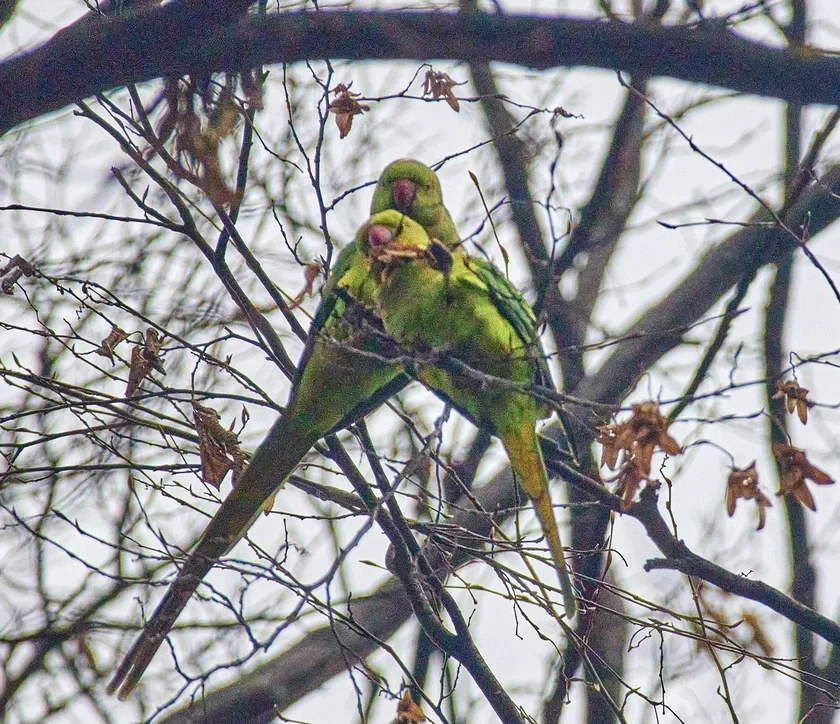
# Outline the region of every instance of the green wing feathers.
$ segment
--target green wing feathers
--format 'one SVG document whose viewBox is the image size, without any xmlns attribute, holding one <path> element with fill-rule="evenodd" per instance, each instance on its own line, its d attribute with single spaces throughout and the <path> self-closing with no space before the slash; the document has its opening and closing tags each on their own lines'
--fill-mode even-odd
<svg viewBox="0 0 840 724">
<path fill-rule="evenodd" d="M 490 295 L 497 310 L 515 330 L 534 362 L 532 382 L 553 389 L 553 383 L 544 352 L 540 345 L 536 320 L 531 307 L 520 293 L 501 272 L 498 268 L 485 259 L 474 257 L 468 259 L 468 266 L 487 286 Z"/>
</svg>

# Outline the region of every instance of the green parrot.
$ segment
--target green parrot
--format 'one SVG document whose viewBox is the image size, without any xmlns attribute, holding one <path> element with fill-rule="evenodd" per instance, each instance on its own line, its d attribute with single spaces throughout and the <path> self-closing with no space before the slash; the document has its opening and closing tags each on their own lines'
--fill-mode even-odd
<svg viewBox="0 0 840 724">
<path fill-rule="evenodd" d="M 375 307 L 387 334 L 404 349 L 416 352 L 419 358 L 410 371 L 421 383 L 450 403 L 475 424 L 501 438 L 517 480 L 532 501 L 558 571 L 567 615 L 575 616 L 575 599 L 549 494 L 549 481 L 535 428 L 537 420 L 550 416 L 552 410 L 530 394 L 469 375 L 454 362 L 461 362 L 476 371 L 520 385 L 536 384 L 552 388 L 550 373 L 538 339 L 537 324 L 530 306 L 501 272 L 488 261 L 446 248 L 409 217 L 403 216 L 395 228 L 394 219 L 400 212 L 390 210 L 372 217 L 360 249 L 372 260 L 372 270 L 379 273 L 379 283 L 373 291 Z M 423 361 L 423 352 L 435 352 L 435 362 Z"/>
<path fill-rule="evenodd" d="M 322 302 L 316 312 L 285 410 L 256 451 L 251 462 L 219 508 L 153 614 L 110 680 L 107 690 L 124 700 L 131 693 L 188 601 L 210 569 L 244 536 L 261 511 L 268 507 L 277 491 L 318 439 L 358 421 L 404 387 L 411 379 L 400 366 L 353 353 L 352 348 L 375 353 L 381 341 L 354 325 L 346 298 L 351 298 L 368 307 L 373 306 L 373 292 L 378 282 L 378 273 L 372 273 L 370 256 L 358 253 L 359 241 L 366 237 L 367 224 L 359 232 L 356 239 L 341 251 L 322 294 Z M 371 214 L 394 208 L 399 220 L 406 216 L 430 223 L 430 231 L 454 247 L 458 244 L 457 233 L 447 210 L 443 206 L 439 182 L 434 172 L 419 161 L 401 160 L 390 164 L 383 172 L 374 191 Z"/>
</svg>

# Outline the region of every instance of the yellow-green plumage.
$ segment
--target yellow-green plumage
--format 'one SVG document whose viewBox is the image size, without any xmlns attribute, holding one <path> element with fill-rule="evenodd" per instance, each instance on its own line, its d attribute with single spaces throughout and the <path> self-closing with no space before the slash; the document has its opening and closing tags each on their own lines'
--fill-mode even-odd
<svg viewBox="0 0 840 724">
<path fill-rule="evenodd" d="M 125 699 L 131 693 L 188 601 L 210 569 L 245 535 L 248 529 L 310 449 L 321 438 L 362 418 L 411 381 L 401 368 L 354 353 L 353 348 L 376 353 L 377 339 L 363 333 L 348 319 L 346 296 L 371 307 L 379 273 L 371 271 L 371 259 L 358 252 L 358 241 L 366 234 L 364 226 L 355 240 L 343 250 L 336 261 L 315 316 L 284 413 L 276 421 L 235 486 L 219 508 L 153 614 L 112 677 L 107 689 Z M 371 207 L 372 214 L 391 208 L 432 223 L 432 231 L 457 243 L 457 233 L 442 202 L 439 183 L 433 171 L 419 162 L 403 159 L 388 166 L 378 182 Z"/>
<path fill-rule="evenodd" d="M 409 351 L 414 350 L 420 360 L 411 370 L 423 384 L 453 404 L 461 413 L 502 440 L 518 481 L 534 505 L 560 577 L 567 613 L 574 616 L 575 602 L 549 494 L 549 482 L 535 429 L 537 420 L 549 416 L 550 410 L 533 396 L 507 386 L 461 372 L 444 358 L 453 358 L 480 372 L 524 387 L 533 383 L 550 386 L 551 380 L 538 340 L 536 320 L 524 299 L 497 269 L 483 259 L 468 257 L 459 250 L 452 253 L 442 252 L 418 224 L 392 210 L 373 216 L 363 248 L 380 272 L 381 282 L 373 297 L 387 334 Z M 434 351 L 442 359 L 424 363 L 423 352 Z"/>
</svg>

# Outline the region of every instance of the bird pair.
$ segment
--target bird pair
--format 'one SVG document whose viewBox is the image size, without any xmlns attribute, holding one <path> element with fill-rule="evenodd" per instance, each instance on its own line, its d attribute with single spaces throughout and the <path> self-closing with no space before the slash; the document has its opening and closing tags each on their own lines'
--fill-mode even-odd
<svg viewBox="0 0 840 724">
<path fill-rule="evenodd" d="M 354 241 L 342 250 L 325 285 L 286 407 L 210 523 L 147 624 L 119 666 L 107 688 L 124 699 L 130 694 L 203 577 L 244 535 L 264 507 L 318 439 L 358 421 L 416 378 L 479 426 L 502 439 L 517 480 L 534 505 L 560 577 L 567 614 L 574 615 L 574 598 L 549 494 L 548 479 L 535 428 L 537 420 L 549 416 L 549 408 L 522 389 L 533 384 L 551 386 L 551 378 L 539 343 L 536 321 L 529 305 L 503 274 L 485 259 L 467 256 L 442 198 L 439 181 L 432 169 L 414 160 L 399 160 L 384 169 L 373 195 L 370 220 L 360 229 Z M 406 353 L 396 356 L 388 351 L 396 348 Z"/>
</svg>

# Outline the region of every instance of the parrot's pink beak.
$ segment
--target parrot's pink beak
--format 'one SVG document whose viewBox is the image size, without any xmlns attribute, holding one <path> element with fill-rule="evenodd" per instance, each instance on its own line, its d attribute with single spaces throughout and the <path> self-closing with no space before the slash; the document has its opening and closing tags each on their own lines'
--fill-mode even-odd
<svg viewBox="0 0 840 724">
<path fill-rule="evenodd" d="M 367 238 L 370 245 L 374 249 L 386 246 L 393 241 L 393 235 L 392 231 L 389 227 L 382 225 L 372 225 L 367 232 Z"/>
<path fill-rule="evenodd" d="M 396 209 L 405 213 L 411 212 L 415 199 L 417 190 L 417 186 L 413 181 L 403 178 L 399 178 L 393 183 L 392 190 L 392 200 Z"/>
</svg>

